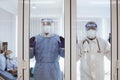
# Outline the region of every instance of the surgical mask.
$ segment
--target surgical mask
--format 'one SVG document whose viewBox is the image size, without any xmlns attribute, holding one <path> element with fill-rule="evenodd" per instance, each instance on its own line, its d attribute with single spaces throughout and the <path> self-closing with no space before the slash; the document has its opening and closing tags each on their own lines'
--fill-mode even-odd
<svg viewBox="0 0 120 80">
<path fill-rule="evenodd" d="M 44 27 L 43 30 L 44 28 L 44 33 L 51 33 L 51 26 L 44 26 Z"/>
<path fill-rule="evenodd" d="M 87 37 L 91 39 L 94 39 L 96 36 L 96 30 L 88 30 L 87 33 Z"/>
<path fill-rule="evenodd" d="M 12 59 L 13 57 L 13 55 L 11 54 L 9 54 L 5 56 L 9 59 Z"/>
</svg>

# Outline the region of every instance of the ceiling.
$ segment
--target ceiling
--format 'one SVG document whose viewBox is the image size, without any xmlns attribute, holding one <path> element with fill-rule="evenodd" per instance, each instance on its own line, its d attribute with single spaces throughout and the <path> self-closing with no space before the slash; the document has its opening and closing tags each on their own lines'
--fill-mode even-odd
<svg viewBox="0 0 120 80">
<path fill-rule="evenodd" d="M 77 15 L 80 17 L 88 16 L 95 17 L 109 17 L 110 15 L 110 0 L 78 0 L 77 3 Z M 55 16 L 60 16 L 62 13 L 62 16 L 64 12 L 62 11 L 64 11 L 63 8 L 64 10 L 63 6 L 64 8 L 63 2 L 64 4 L 64 0 L 31 0 L 30 5 L 31 9 L 30 7 L 31 15 L 34 16 L 48 15 Z M 17 14 L 18 10 L 18 0 L 0 0 L 0 8 L 1 8 L 11 13 L 16 14 Z"/>
<path fill-rule="evenodd" d="M 0 8 L 5 10 L 11 13 L 16 14 L 17 14 L 17 9 L 18 5 L 17 2 L 18 4 L 17 0 L 0 0 Z"/>
</svg>

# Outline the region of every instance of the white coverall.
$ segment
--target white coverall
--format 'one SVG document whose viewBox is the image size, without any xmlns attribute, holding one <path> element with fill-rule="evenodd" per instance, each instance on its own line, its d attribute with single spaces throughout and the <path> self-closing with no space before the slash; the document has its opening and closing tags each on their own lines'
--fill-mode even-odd
<svg viewBox="0 0 120 80">
<path fill-rule="evenodd" d="M 80 52 L 78 54 L 79 57 L 81 57 L 80 60 L 81 61 L 80 66 L 80 74 L 81 74 L 80 76 L 81 80 L 104 80 L 105 71 L 104 70 L 104 56 L 106 56 L 109 60 L 110 58 L 110 47 L 109 43 L 104 40 L 100 38 L 97 38 L 93 40 L 90 40 L 86 38 L 87 39 L 82 40 L 79 45 Z"/>
</svg>

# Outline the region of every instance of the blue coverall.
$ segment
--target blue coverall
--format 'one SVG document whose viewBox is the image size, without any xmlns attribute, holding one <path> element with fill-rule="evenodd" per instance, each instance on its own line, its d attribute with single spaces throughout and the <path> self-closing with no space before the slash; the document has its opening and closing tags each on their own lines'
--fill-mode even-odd
<svg viewBox="0 0 120 80">
<path fill-rule="evenodd" d="M 33 41 L 30 41 L 30 48 L 31 46 L 30 53 L 30 58 L 34 57 L 35 56 L 36 61 L 34 75 L 34 79 L 37 80 L 61 80 L 60 75 L 61 77 L 61 72 L 60 70 L 59 63 L 58 61 L 60 56 L 64 57 L 64 49 L 61 48 L 64 48 L 64 38 L 60 37 L 61 36 L 55 35 L 50 37 L 46 37 L 38 35 L 34 37 Z"/>
</svg>

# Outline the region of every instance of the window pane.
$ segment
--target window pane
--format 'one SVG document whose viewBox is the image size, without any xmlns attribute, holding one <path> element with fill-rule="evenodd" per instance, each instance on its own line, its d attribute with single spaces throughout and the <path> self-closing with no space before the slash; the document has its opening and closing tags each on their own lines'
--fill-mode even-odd
<svg viewBox="0 0 120 80">
<path fill-rule="evenodd" d="M 38 79 L 45 80 L 63 80 L 64 78 L 64 1 L 62 0 L 31 0 L 30 3 L 30 80 L 40 80 Z"/>
<path fill-rule="evenodd" d="M 110 0 L 77 0 L 77 40 L 78 38 L 77 43 L 78 53 L 77 53 L 78 58 L 77 65 L 77 80 L 110 80 L 110 65 L 111 61 L 110 56 L 110 42 L 111 34 L 110 12 Z"/>
<path fill-rule="evenodd" d="M 18 21 L 17 23 L 18 19 L 18 0 L 0 0 L 0 80 L 9 80 L 16 79 L 17 77 L 17 69 L 18 65 L 17 58 L 18 58 L 17 53 L 17 35 Z M 2 78 L 4 79 L 1 79 Z"/>
</svg>

